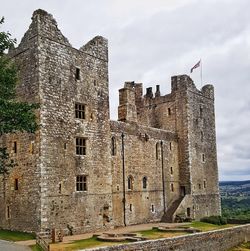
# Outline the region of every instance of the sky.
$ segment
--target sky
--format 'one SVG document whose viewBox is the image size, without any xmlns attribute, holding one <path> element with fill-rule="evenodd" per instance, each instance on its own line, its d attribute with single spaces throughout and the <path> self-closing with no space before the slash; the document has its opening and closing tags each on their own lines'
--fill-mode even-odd
<svg viewBox="0 0 250 251">
<path fill-rule="evenodd" d="M 105 36 L 109 41 L 109 66 L 111 119 L 117 119 L 118 91 L 125 81 L 143 82 L 144 88 L 160 84 L 162 95 L 169 93 L 171 76 L 175 75 L 186 74 L 190 75 L 190 68 L 202 59 L 202 84 L 200 76 L 200 69 L 196 69 L 191 76 L 199 90 L 203 84 L 213 84 L 215 88 L 215 102 L 217 143 L 219 174 L 220 180 L 250 180 L 250 17 L 249 13 L 250 5 L 250 0 L 92 0 L 13 0 L 9 1 L 0 0 L 0 17 L 5 16 L 5 23 L 1 28 L 6 31 L 8 30 L 19 42 L 31 22 L 31 17 L 34 10 L 41 8 L 52 14 L 57 21 L 59 28 L 75 48 L 79 48 L 96 35 Z"/>
</svg>

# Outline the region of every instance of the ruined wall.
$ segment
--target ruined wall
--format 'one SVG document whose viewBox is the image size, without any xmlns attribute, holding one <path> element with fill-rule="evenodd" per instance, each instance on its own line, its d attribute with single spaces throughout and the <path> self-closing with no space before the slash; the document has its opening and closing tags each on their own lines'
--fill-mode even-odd
<svg viewBox="0 0 250 251">
<path fill-rule="evenodd" d="M 250 241 L 250 224 L 246 225 L 240 226 L 219 230 L 211 231 L 203 233 L 199 233 L 176 237 L 174 238 L 167 238 L 158 240 L 154 240 L 139 242 L 128 244 L 124 244 L 115 246 L 99 248 L 88 249 L 86 250 L 93 251 L 110 251 L 114 250 L 119 251 L 154 251 L 156 250 L 161 251 L 198 251 L 202 250 L 203 251 L 226 251 L 244 242 Z"/>
<path fill-rule="evenodd" d="M 111 121 L 111 132 L 112 136 L 115 140 L 115 152 L 112 157 L 112 163 L 113 183 L 112 187 L 113 197 L 113 209 L 114 223 L 116 226 L 124 224 L 124 189 L 123 183 L 125 180 L 125 224 L 128 225 L 155 221 L 159 221 L 163 215 L 164 211 L 164 200 L 165 202 L 165 210 L 169 206 L 170 202 L 177 198 L 179 194 L 178 152 L 177 138 L 175 134 L 162 130 L 140 126 L 135 123 L 127 123 Z M 128 188 L 128 178 L 132 177 L 132 188 Z M 145 176 L 147 180 L 147 185 L 143 189 L 143 179 Z M 123 164 L 123 158 L 122 143 L 124 147 L 124 167 Z M 172 145 L 171 151 L 169 147 L 170 141 Z M 173 186 L 173 191 L 171 191 L 171 183 Z M 122 142 L 122 134 L 125 135 Z"/>
<path fill-rule="evenodd" d="M 74 233 L 88 231 L 106 227 L 110 227 L 109 218 L 112 218 L 112 210 L 110 150 L 109 116 L 107 40 L 101 37 L 97 37 L 93 39 L 79 50 L 72 48 L 65 37 L 61 34 L 53 17 L 44 11 L 40 10 L 34 13 L 34 18 L 39 19 L 39 73 L 41 104 L 41 139 L 41 157 L 42 161 L 41 168 L 41 229 L 54 228 L 66 230 L 72 227 Z M 87 180 L 87 191 L 76 191 L 76 175 L 85 175 Z M 83 137 L 86 143 L 86 153 L 82 155 L 76 155 L 76 137 Z M 76 102 L 85 106 L 85 118 L 81 119 L 76 118 L 75 107 Z"/>
<path fill-rule="evenodd" d="M 16 166 L 12 168 L 10 174 L 5 177 L 1 176 L 0 179 L 0 226 L 4 228 L 10 229 L 32 231 L 38 231 L 40 227 L 40 168 L 39 164 L 40 158 L 40 136 L 38 131 L 36 134 L 20 133 L 2 136 L 0 144 L 3 146 L 7 147 L 11 159 L 15 161 Z M 39 103 L 40 98 L 39 93 L 38 66 L 38 48 L 37 23 L 35 20 L 30 26 L 29 30 L 25 34 L 18 48 L 11 50 L 9 55 L 16 63 L 18 67 L 18 75 L 17 98 L 22 101 L 34 103 Z M 37 111 L 37 119 L 39 125 L 39 111 Z M 14 150 L 14 142 L 16 142 L 16 154 Z M 15 182 L 19 183 L 16 188 L 15 187 Z"/>
</svg>

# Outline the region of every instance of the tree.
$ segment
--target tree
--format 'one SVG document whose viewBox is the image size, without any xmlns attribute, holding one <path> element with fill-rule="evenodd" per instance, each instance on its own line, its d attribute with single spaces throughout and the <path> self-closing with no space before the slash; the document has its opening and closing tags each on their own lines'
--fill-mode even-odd
<svg viewBox="0 0 250 251">
<path fill-rule="evenodd" d="M 36 121 L 35 110 L 39 106 L 36 104 L 30 104 L 25 102 L 21 102 L 16 100 L 16 87 L 18 80 L 17 68 L 11 58 L 6 54 L 6 50 L 10 49 L 16 42 L 16 40 L 11 38 L 11 34 L 8 32 L 0 31 L 0 138 L 4 134 L 8 133 L 25 132 L 33 133 L 37 130 L 38 126 Z M 7 173 L 9 168 L 13 166 L 13 161 L 9 159 L 9 155 L 6 148 L 0 146 L 0 174 Z M 4 22 L 4 18 L 0 18 L 0 27 Z"/>
</svg>

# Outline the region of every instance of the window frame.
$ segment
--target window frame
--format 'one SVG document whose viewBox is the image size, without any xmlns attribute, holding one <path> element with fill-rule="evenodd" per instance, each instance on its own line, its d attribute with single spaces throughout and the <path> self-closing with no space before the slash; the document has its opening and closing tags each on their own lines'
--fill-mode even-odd
<svg viewBox="0 0 250 251">
<path fill-rule="evenodd" d="M 86 105 L 84 103 L 76 102 L 75 103 L 75 117 L 76 119 L 85 120 L 86 118 Z"/>
<path fill-rule="evenodd" d="M 83 156 L 87 155 L 87 139 L 83 137 L 77 137 L 75 138 L 76 154 L 78 156 Z"/>
<path fill-rule="evenodd" d="M 88 191 L 87 176 L 88 175 L 76 175 L 76 183 L 75 181 L 76 187 L 75 185 L 76 192 L 84 192 Z"/>
</svg>

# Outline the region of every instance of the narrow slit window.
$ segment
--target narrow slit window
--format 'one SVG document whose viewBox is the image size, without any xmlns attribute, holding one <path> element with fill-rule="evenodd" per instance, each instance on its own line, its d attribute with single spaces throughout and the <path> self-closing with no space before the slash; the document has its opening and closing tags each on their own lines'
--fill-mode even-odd
<svg viewBox="0 0 250 251">
<path fill-rule="evenodd" d="M 206 188 L 207 187 L 206 180 L 204 180 L 204 188 Z"/>
<path fill-rule="evenodd" d="M 34 154 L 35 150 L 35 146 L 33 140 L 30 144 L 30 153 L 33 154 Z"/>
<path fill-rule="evenodd" d="M 80 103 L 75 103 L 75 117 L 79 119 L 85 119 L 85 105 Z"/>
<path fill-rule="evenodd" d="M 132 205 L 131 203 L 129 209 L 130 207 L 130 211 L 132 211 L 133 206 Z"/>
<path fill-rule="evenodd" d="M 170 141 L 169 146 L 170 151 L 172 151 L 172 141 L 171 143 Z"/>
<path fill-rule="evenodd" d="M 80 68 L 76 67 L 75 72 L 75 80 L 80 80 Z"/>
<path fill-rule="evenodd" d="M 143 185 L 143 189 L 146 189 L 147 187 L 147 177 L 143 177 L 143 183 L 142 181 Z"/>
<path fill-rule="evenodd" d="M 17 153 L 17 142 L 15 140 L 13 143 L 13 152 L 16 153 Z"/>
<path fill-rule="evenodd" d="M 115 156 L 116 154 L 116 138 L 113 136 L 111 139 L 111 150 L 112 156 Z"/>
<path fill-rule="evenodd" d="M 86 155 L 86 139 L 84 138 L 79 138 L 81 137 L 77 138 L 76 139 L 76 155 Z"/>
<path fill-rule="evenodd" d="M 200 114 L 200 118 L 203 118 L 203 107 L 200 106 L 200 112 L 199 110 Z"/>
<path fill-rule="evenodd" d="M 171 192 L 174 192 L 174 185 L 175 184 L 171 183 Z"/>
<path fill-rule="evenodd" d="M 7 211 L 6 214 L 7 219 L 10 219 L 10 206 L 7 206 L 6 211 Z"/>
<path fill-rule="evenodd" d="M 168 108 L 168 116 L 171 116 L 171 108 Z"/>
<path fill-rule="evenodd" d="M 133 180 L 132 176 L 129 176 L 128 179 L 128 190 L 133 190 Z"/>
<path fill-rule="evenodd" d="M 205 154 L 203 152 L 202 157 L 202 162 L 205 162 Z"/>
<path fill-rule="evenodd" d="M 19 188 L 19 182 L 17 178 L 14 180 L 14 190 L 18 190 Z"/>
<path fill-rule="evenodd" d="M 154 213 L 155 212 L 155 208 L 153 204 L 151 206 L 151 212 Z"/>
<path fill-rule="evenodd" d="M 80 175 L 76 176 L 76 191 L 87 191 L 87 176 L 85 175 Z"/>
<path fill-rule="evenodd" d="M 170 172 L 172 176 L 173 173 L 173 167 L 170 167 Z"/>
</svg>

